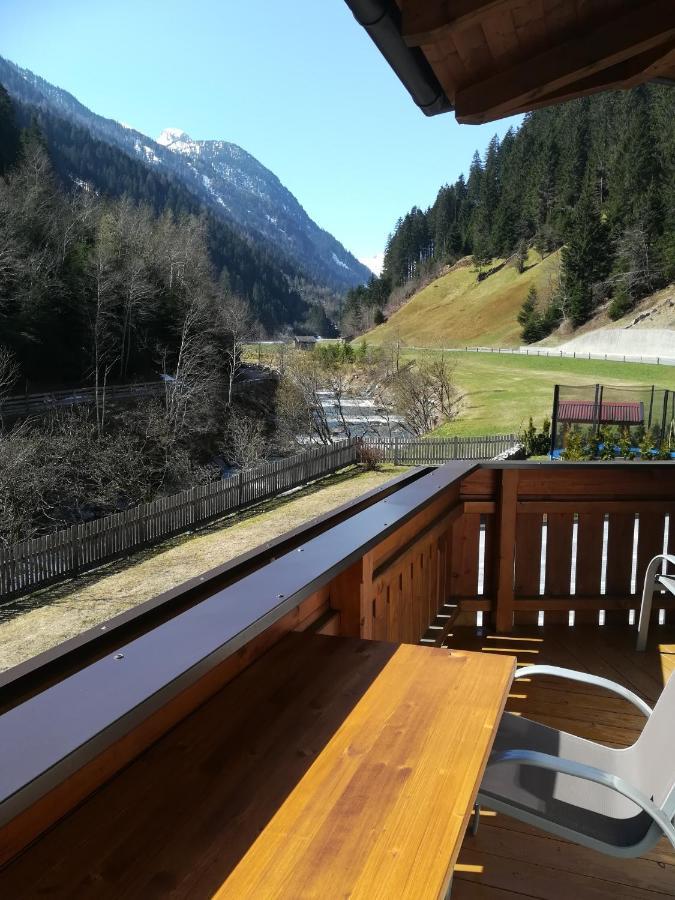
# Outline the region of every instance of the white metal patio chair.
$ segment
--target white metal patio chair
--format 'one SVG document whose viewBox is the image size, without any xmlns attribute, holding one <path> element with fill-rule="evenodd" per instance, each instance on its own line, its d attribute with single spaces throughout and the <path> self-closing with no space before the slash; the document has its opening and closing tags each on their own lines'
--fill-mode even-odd
<svg viewBox="0 0 675 900">
<path fill-rule="evenodd" d="M 655 592 L 665 589 L 675 595 L 675 572 L 668 572 L 668 565 L 675 565 L 675 555 L 661 554 L 654 557 L 650 562 L 646 570 L 638 625 L 638 636 L 636 648 L 639 651 L 645 651 L 646 646 Z"/>
<path fill-rule="evenodd" d="M 638 856 L 649 850 L 664 834 L 675 848 L 675 757 L 672 751 L 675 734 L 675 676 L 667 683 L 653 711 L 641 698 L 614 682 L 580 672 L 544 665 L 521 668 L 515 678 L 545 675 L 561 677 L 605 688 L 633 703 L 648 718 L 641 734 L 633 746 L 623 749 L 610 748 L 543 725 L 511 713 L 504 714 L 478 795 L 475 828 L 481 804 L 561 837 L 614 856 L 625 857 Z"/>
</svg>

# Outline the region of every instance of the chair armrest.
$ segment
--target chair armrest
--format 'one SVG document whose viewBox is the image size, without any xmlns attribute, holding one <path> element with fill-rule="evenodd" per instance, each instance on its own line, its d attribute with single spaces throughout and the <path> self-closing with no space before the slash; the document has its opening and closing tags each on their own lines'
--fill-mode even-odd
<svg viewBox="0 0 675 900">
<path fill-rule="evenodd" d="M 640 697 L 621 685 L 610 680 L 575 670 L 545 665 L 533 665 L 520 668 L 515 675 L 515 679 L 535 675 L 546 675 L 563 678 L 603 688 L 610 691 L 632 703 L 648 718 L 653 710 Z"/>
<path fill-rule="evenodd" d="M 585 764 L 537 751 L 515 749 L 492 754 L 487 767 L 508 763 L 535 767 L 593 782 L 615 791 L 634 803 L 651 817 L 675 848 L 675 828 L 671 819 L 648 797 L 628 782 L 618 776 Z"/>
<path fill-rule="evenodd" d="M 650 561 L 645 572 L 645 583 L 653 583 L 662 573 L 660 571 L 664 563 L 672 565 L 675 565 L 675 555 L 671 554 L 656 554 Z M 664 574 L 668 577 L 668 573 L 667 570 Z"/>
</svg>

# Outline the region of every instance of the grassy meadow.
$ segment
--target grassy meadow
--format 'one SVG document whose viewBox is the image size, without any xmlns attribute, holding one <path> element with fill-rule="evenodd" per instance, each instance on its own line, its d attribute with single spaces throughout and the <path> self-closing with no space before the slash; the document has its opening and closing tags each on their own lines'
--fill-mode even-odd
<svg viewBox="0 0 675 900">
<path fill-rule="evenodd" d="M 462 407 L 458 418 L 436 430 L 437 436 L 458 435 L 476 435 L 519 431 L 531 415 L 538 425 L 545 416 L 551 416 L 553 389 L 556 383 L 574 385 L 602 383 L 606 385 L 655 385 L 675 390 L 675 367 L 607 361 L 476 353 L 453 353 L 445 355 L 453 360 L 455 368 L 455 381 L 463 396 Z M 407 356 L 432 356 L 434 351 L 406 351 Z"/>
</svg>

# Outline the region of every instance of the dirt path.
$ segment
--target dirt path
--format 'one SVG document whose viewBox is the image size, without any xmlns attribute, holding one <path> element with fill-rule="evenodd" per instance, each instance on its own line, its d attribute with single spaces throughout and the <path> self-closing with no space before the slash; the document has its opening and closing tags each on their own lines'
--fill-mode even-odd
<svg viewBox="0 0 675 900">
<path fill-rule="evenodd" d="M 160 593 L 298 526 L 394 477 L 402 469 L 387 465 L 381 471 L 363 473 L 351 467 L 325 479 L 220 522 L 193 535 L 183 536 L 136 555 L 130 560 L 124 560 L 0 607 L 0 672 Z"/>
</svg>

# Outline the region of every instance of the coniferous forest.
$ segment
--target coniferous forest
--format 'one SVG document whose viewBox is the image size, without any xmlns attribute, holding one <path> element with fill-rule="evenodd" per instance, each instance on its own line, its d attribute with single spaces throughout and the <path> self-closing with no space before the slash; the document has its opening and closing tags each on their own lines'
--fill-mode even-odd
<svg viewBox="0 0 675 900">
<path fill-rule="evenodd" d="M 393 290 L 472 254 L 480 277 L 485 277 L 493 259 L 513 257 L 522 267 L 530 247 L 545 255 L 562 247 L 562 263 L 558 288 L 544 306 L 529 298 L 519 318 L 525 340 L 538 340 L 565 318 L 575 327 L 585 322 L 599 305 L 608 302 L 611 317 L 619 318 L 644 296 L 675 278 L 675 92 L 669 87 L 648 84 L 628 91 L 600 94 L 527 114 L 519 129 L 510 129 L 500 142 L 495 135 L 482 158 L 475 152 L 467 176 L 461 175 L 454 184 L 442 186 L 433 205 L 427 211 L 415 207 L 398 221 L 387 243 L 382 277 L 372 279 L 368 286 L 349 291 L 342 317 L 356 332 L 363 321 L 376 324 L 383 319 L 382 310 Z"/>
</svg>

